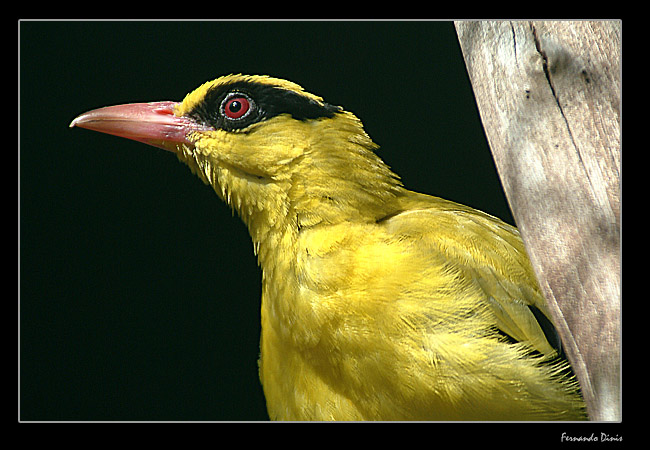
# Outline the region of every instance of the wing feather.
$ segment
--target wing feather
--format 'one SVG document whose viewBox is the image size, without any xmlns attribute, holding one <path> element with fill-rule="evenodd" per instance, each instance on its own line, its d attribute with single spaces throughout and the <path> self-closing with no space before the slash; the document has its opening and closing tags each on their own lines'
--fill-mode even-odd
<svg viewBox="0 0 650 450">
<path fill-rule="evenodd" d="M 389 232 L 419 240 L 422 251 L 441 252 L 450 264 L 458 268 L 484 292 L 486 303 L 494 317 L 495 327 L 517 341 L 527 343 L 544 355 L 554 356 L 559 350 L 553 346 L 560 342 L 554 330 L 549 328 L 552 324 L 545 300 L 541 293 L 523 243 L 516 228 L 509 225 L 497 218 L 465 206 L 434 197 L 414 193 L 404 201 L 403 212 L 392 215 L 384 221 Z M 537 310 L 548 320 L 541 324 L 536 314 Z"/>
</svg>

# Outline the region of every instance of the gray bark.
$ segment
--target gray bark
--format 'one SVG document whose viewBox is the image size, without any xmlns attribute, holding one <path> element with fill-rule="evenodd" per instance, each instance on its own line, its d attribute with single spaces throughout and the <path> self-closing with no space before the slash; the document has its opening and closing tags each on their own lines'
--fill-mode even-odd
<svg viewBox="0 0 650 450">
<path fill-rule="evenodd" d="M 504 22 L 456 22 L 456 29 L 482 121 L 505 192 L 572 366 L 579 380 L 591 420 L 621 420 L 620 376 L 621 372 L 620 173 L 621 21 L 577 22 Z"/>
</svg>

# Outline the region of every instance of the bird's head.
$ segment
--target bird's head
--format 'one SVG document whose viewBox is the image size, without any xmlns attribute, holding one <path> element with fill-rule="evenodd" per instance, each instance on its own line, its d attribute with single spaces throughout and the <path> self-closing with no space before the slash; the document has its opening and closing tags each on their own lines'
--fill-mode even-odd
<svg viewBox="0 0 650 450">
<path fill-rule="evenodd" d="M 295 83 L 266 76 L 228 75 L 205 83 L 187 95 L 182 102 L 169 101 L 120 105 L 97 109 L 80 115 L 70 125 L 133 139 L 173 152 L 235 209 L 250 226 L 249 220 L 256 211 L 272 210 L 287 215 L 292 208 L 298 225 L 307 225 L 321 221 L 331 222 L 345 210 L 359 209 L 358 202 L 381 203 L 383 198 L 399 187 L 397 178 L 373 151 L 377 147 L 364 131 L 361 122 L 351 113 L 323 101 L 321 97 L 308 93 Z M 301 214 L 301 201 L 303 207 L 313 212 Z M 312 216 L 315 209 L 319 211 L 317 219 Z"/>
</svg>

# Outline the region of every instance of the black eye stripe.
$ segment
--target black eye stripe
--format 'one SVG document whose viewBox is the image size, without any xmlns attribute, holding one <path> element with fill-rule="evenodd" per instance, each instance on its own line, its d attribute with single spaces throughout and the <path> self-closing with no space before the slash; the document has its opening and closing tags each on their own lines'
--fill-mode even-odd
<svg viewBox="0 0 650 450">
<path fill-rule="evenodd" d="M 239 81 L 223 85 L 217 86 L 208 91 L 204 99 L 195 106 L 187 115 L 200 122 L 218 129 L 233 131 L 245 128 L 254 123 L 274 117 L 281 114 L 289 114 L 296 120 L 308 120 L 332 116 L 342 108 L 325 103 L 321 103 L 295 92 L 284 89 L 271 85 L 245 81 Z M 248 100 L 250 109 L 239 117 L 228 117 L 224 112 L 226 101 L 238 95 Z"/>
</svg>

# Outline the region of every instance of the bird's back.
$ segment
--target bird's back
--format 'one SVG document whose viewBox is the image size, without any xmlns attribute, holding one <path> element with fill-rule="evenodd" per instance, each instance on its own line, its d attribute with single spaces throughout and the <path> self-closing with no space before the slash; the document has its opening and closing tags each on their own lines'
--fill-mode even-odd
<svg viewBox="0 0 650 450">
<path fill-rule="evenodd" d="M 574 382 L 559 381 L 565 367 L 551 361 L 555 352 L 534 313 L 535 309 L 548 314 L 517 230 L 490 215 L 441 199 L 407 191 L 395 201 L 392 212 L 372 223 L 342 223 L 315 227 L 300 234 L 295 248 L 296 260 L 264 281 L 261 374 L 271 418 L 301 420 L 567 420 L 583 418 L 582 404 Z"/>
</svg>

